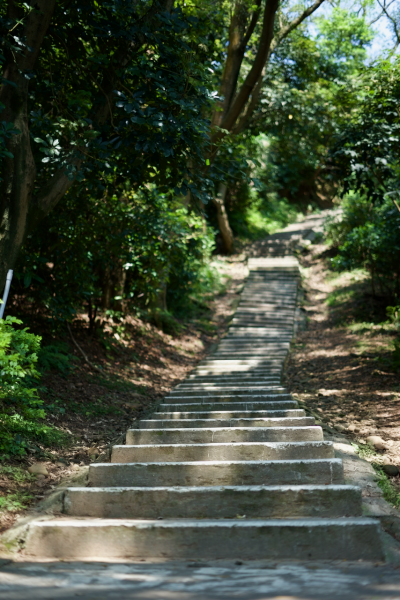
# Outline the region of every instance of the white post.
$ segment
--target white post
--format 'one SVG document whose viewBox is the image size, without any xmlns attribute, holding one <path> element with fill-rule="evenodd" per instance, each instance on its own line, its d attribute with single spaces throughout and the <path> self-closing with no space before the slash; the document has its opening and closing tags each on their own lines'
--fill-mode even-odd
<svg viewBox="0 0 400 600">
<path fill-rule="evenodd" d="M 0 318 L 2 319 L 3 317 L 6 304 L 8 297 L 12 279 L 13 277 L 13 270 L 10 269 L 7 274 L 6 283 L 3 298 L 3 302 L 0 306 Z"/>
</svg>

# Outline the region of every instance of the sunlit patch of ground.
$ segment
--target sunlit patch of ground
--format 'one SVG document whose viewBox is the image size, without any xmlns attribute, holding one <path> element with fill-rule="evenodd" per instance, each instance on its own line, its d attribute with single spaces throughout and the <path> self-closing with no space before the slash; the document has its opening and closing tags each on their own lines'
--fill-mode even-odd
<svg viewBox="0 0 400 600">
<path fill-rule="evenodd" d="M 73 336 L 91 363 L 101 370 L 93 369 L 83 358 L 82 354 L 65 334 L 61 340 L 68 345 L 72 369 L 66 373 L 51 371 L 43 376 L 40 383 L 40 394 L 45 404 L 48 422 L 70 435 L 70 446 L 53 449 L 33 445 L 25 457 L 5 460 L 6 470 L 0 470 L 0 531 L 6 529 L 36 501 L 43 499 L 64 479 L 94 460 L 109 460 L 109 450 L 112 444 L 123 443 L 125 432 L 134 421 L 147 413 L 176 385 L 182 381 L 224 333 L 236 308 L 247 272 L 246 256 L 242 254 L 231 257 L 215 257 L 214 264 L 221 276 L 221 293 L 205 296 L 199 311 L 192 318 L 180 323 L 179 331 L 172 335 L 130 314 L 122 319 L 104 319 L 102 330 L 89 336 L 87 320 L 83 315 L 73 323 Z M 48 473 L 44 478 L 28 474 L 27 468 L 38 461 L 46 467 Z M 40 321 L 30 327 L 36 333 L 42 333 Z"/>
<path fill-rule="evenodd" d="M 384 456 L 400 469 L 400 374 L 396 367 L 394 341 L 398 333 L 386 314 L 386 306 L 391 299 L 373 297 L 366 272 L 358 270 L 350 273 L 339 274 L 330 272 L 326 246 L 316 246 L 300 259 L 308 274 L 303 284 L 306 294 L 303 308 L 308 323 L 306 329 L 299 332 L 289 363 L 287 373 L 288 386 L 296 398 L 304 402 L 321 423 L 335 429 L 348 437 L 351 442 L 364 444 L 368 435 L 378 435 L 389 444 L 387 451 L 370 459 L 379 463 Z M 400 483 L 397 476 L 393 482 Z"/>
</svg>

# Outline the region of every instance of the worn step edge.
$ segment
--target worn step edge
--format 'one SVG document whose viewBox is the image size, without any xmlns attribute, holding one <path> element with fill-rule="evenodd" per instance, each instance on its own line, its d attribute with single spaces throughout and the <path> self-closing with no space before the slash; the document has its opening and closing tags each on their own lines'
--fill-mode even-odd
<svg viewBox="0 0 400 600">
<path fill-rule="evenodd" d="M 343 484 L 343 464 L 341 460 L 336 458 L 327 459 L 283 460 L 271 460 L 267 461 L 253 460 L 202 461 L 170 462 L 147 462 L 99 463 L 91 464 L 89 468 L 89 481 L 91 486 L 131 486 L 184 485 L 259 485 L 312 484 Z"/>
<path fill-rule="evenodd" d="M 346 485 L 295 485 L 270 486 L 266 485 L 250 486 L 231 485 L 231 486 L 186 486 L 124 487 L 68 488 L 64 493 L 63 512 L 68 515 L 89 517 L 108 518 L 228 518 L 232 519 L 239 515 L 251 518 L 279 518 L 318 517 L 322 518 L 353 517 L 362 516 L 361 499 L 361 491 L 359 487 Z"/>
<path fill-rule="evenodd" d="M 226 460 L 230 461 L 239 460 L 279 460 L 302 459 L 334 458 L 334 448 L 332 442 L 322 441 L 308 441 L 306 442 L 251 442 L 221 443 L 161 444 L 115 445 L 112 450 L 111 462 L 162 462 Z"/>
<path fill-rule="evenodd" d="M 120 559 L 137 557 L 172 558 L 203 558 L 207 559 L 226 558 L 261 559 L 266 558 L 283 559 L 384 560 L 377 521 L 362 518 L 330 519 L 227 520 L 149 520 L 69 519 L 35 521 L 30 524 L 26 542 L 25 555 L 45 558 L 83 559 L 88 558 L 95 560 Z"/>
<path fill-rule="evenodd" d="M 209 399 L 200 402 L 196 401 L 190 402 L 178 402 L 169 404 L 162 404 L 158 407 L 164 412 L 176 412 L 182 410 L 194 411 L 195 408 L 203 411 L 206 409 L 211 410 L 246 410 L 258 410 L 263 409 L 267 410 L 292 409 L 298 409 L 298 402 L 294 400 L 272 401 L 254 401 L 250 399 L 231 402 L 233 401 L 213 401 Z"/>
<path fill-rule="evenodd" d="M 138 429 L 184 428 L 225 427 L 286 427 L 311 426 L 315 424 L 315 418 L 303 416 L 297 417 L 285 417 L 267 417 L 263 418 L 245 417 L 232 417 L 224 419 L 210 418 L 177 418 L 173 420 L 169 419 L 159 420 L 161 419 L 145 419 L 138 421 Z"/>
<path fill-rule="evenodd" d="M 247 427 L 185 428 L 141 429 L 129 429 L 126 434 L 126 445 L 151 444 L 149 443 L 164 444 L 185 443 L 189 444 L 208 443 L 231 443 L 235 444 L 241 442 L 272 442 L 323 441 L 323 431 L 321 426 L 315 426 L 273 427 Z"/>
<path fill-rule="evenodd" d="M 175 419 L 226 419 L 267 418 L 296 418 L 305 417 L 307 413 L 302 409 L 290 409 L 286 410 L 274 410 L 270 411 L 266 410 L 246 411 L 208 411 L 186 412 L 181 411 L 173 412 L 161 412 L 153 413 L 152 419 L 157 420 L 167 420 L 169 422 Z"/>
</svg>

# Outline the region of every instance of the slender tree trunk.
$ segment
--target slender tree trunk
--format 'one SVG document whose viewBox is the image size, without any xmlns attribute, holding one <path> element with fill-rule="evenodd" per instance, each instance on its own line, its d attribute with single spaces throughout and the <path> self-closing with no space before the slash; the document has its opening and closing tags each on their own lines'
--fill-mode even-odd
<svg viewBox="0 0 400 600">
<path fill-rule="evenodd" d="M 227 189 L 227 185 L 220 182 L 217 196 L 212 200 L 215 206 L 217 211 L 217 217 L 219 229 L 223 242 L 225 250 L 228 254 L 232 254 L 234 251 L 234 238 L 233 233 L 231 228 L 226 210 L 224 201 L 226 196 Z"/>
<path fill-rule="evenodd" d="M 216 107 L 212 120 L 214 128 L 212 139 L 212 148 L 209 160 L 214 161 L 218 147 L 218 143 L 229 133 L 238 133 L 247 127 L 258 104 L 266 65 L 272 53 L 284 39 L 322 4 L 326 0 L 318 0 L 297 17 L 282 27 L 274 34 L 275 16 L 279 6 L 279 0 L 265 0 L 262 21 L 262 28 L 254 61 L 243 83 L 237 91 L 237 84 L 247 45 L 253 33 L 261 14 L 261 1 L 256 1 L 253 5 L 253 13 L 249 15 L 249 4 L 243 0 L 236 0 L 229 29 L 229 43 L 226 62 L 224 68 L 219 93 L 222 98 Z M 217 210 L 220 232 L 224 242 L 226 251 L 231 253 L 233 246 L 233 237 L 224 205 L 225 192 L 221 194 L 223 183 L 219 188 L 219 196 L 213 200 Z"/>
</svg>

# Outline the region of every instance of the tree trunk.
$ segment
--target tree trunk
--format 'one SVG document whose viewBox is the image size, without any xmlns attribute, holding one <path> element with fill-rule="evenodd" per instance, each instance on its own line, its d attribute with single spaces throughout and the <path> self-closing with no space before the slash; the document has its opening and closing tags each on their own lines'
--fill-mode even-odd
<svg viewBox="0 0 400 600">
<path fill-rule="evenodd" d="M 102 291 L 101 308 L 104 310 L 110 309 L 111 305 L 113 287 L 113 284 L 111 274 L 111 270 L 109 265 L 107 265 L 104 272 L 102 283 Z"/>
<path fill-rule="evenodd" d="M 234 239 L 232 230 L 230 226 L 229 221 L 224 202 L 226 195 L 227 189 L 227 185 L 220 182 L 217 196 L 212 200 L 215 206 L 217 211 L 217 217 L 219 229 L 223 242 L 224 248 L 227 254 L 232 254 L 234 251 Z"/>
<path fill-rule="evenodd" d="M 263 14 L 262 27 L 257 50 L 253 63 L 242 85 L 237 91 L 237 83 L 247 45 L 253 33 L 261 14 L 261 2 L 257 1 L 253 5 L 254 9 L 252 15 L 249 14 L 249 4 L 241 0 L 236 0 L 231 20 L 229 34 L 229 43 L 226 62 L 224 68 L 219 93 L 222 98 L 217 105 L 213 115 L 212 122 L 214 129 L 211 140 L 212 147 L 209 158 L 212 162 L 215 158 L 218 148 L 218 143 L 229 133 L 239 133 L 248 126 L 250 119 L 258 104 L 266 65 L 272 53 L 280 43 L 284 39 L 322 4 L 326 0 L 318 0 L 297 17 L 274 33 L 275 16 L 279 6 L 279 0 L 266 0 Z M 227 252 L 233 252 L 233 238 L 224 204 L 225 190 L 221 195 L 221 183 L 218 196 L 213 201 L 217 209 L 218 222 L 222 238 Z"/>
</svg>

